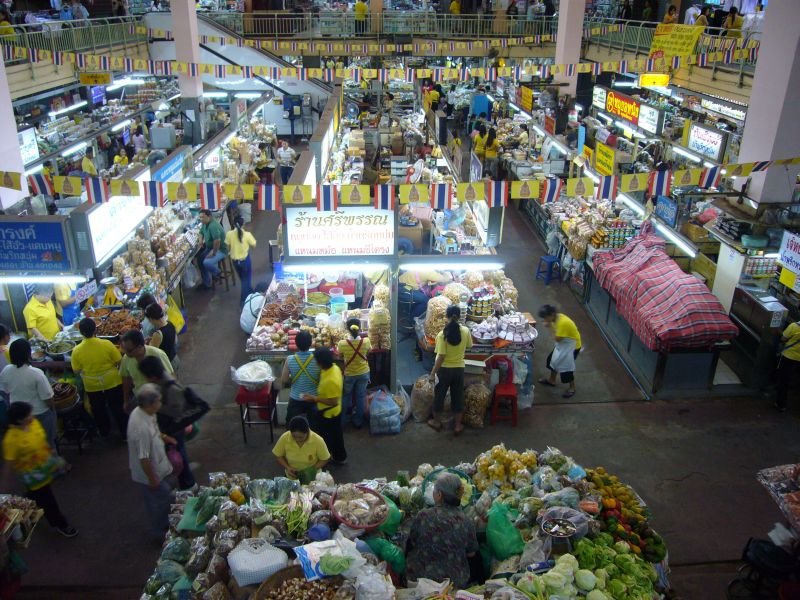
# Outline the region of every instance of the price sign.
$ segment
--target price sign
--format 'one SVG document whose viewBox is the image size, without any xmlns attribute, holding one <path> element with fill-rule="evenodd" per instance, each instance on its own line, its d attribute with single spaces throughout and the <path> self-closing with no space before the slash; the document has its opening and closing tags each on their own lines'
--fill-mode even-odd
<svg viewBox="0 0 800 600">
<path fill-rule="evenodd" d="M 77 290 L 75 293 L 76 302 L 82 302 L 92 296 L 97 292 L 97 284 L 94 279 Z"/>
<path fill-rule="evenodd" d="M 79 82 L 84 85 L 109 85 L 113 82 L 112 72 L 81 72 L 79 75 Z"/>
</svg>

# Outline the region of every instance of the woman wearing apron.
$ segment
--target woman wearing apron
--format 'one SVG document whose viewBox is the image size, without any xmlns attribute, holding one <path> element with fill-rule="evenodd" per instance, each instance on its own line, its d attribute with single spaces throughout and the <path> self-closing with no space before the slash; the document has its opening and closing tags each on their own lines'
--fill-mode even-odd
<svg viewBox="0 0 800 600">
<path fill-rule="evenodd" d="M 70 284 L 61 283 L 54 285 L 54 292 L 56 301 L 55 305 L 57 314 L 61 317 L 64 326 L 68 326 L 77 320 L 80 314 L 80 304 L 76 298 L 76 288 Z"/>
<path fill-rule="evenodd" d="M 303 400 L 305 394 L 316 394 L 320 378 L 320 369 L 314 358 L 313 353 L 309 351 L 312 343 L 311 335 L 306 331 L 300 331 L 296 337 L 296 344 L 299 351 L 287 358 L 283 368 L 281 380 L 284 386 L 290 385 L 290 399 L 285 422 L 289 423 L 293 417 L 300 415 L 306 416 L 311 422 L 315 414 L 315 402 Z"/>
<path fill-rule="evenodd" d="M 338 350 L 344 361 L 344 381 L 342 426 L 347 423 L 348 414 L 352 403 L 352 423 L 355 428 L 359 429 L 363 426 L 366 391 L 370 378 L 370 371 L 367 356 L 371 349 L 370 339 L 360 336 L 360 320 L 356 318 L 350 318 L 346 324 L 352 338 L 343 340 L 338 343 Z"/>
</svg>

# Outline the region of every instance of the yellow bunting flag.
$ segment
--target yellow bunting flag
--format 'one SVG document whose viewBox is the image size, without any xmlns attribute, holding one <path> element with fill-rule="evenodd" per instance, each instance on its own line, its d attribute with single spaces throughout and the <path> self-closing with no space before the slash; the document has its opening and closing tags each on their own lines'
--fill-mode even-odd
<svg viewBox="0 0 800 600">
<path fill-rule="evenodd" d="M 17 190 L 21 190 L 21 174 L 17 172 L 0 172 L 0 187 L 12 189 Z"/>
<path fill-rule="evenodd" d="M 637 173 L 635 174 L 623 175 L 620 179 L 620 191 L 625 192 L 634 192 L 645 191 L 648 186 L 649 173 Z"/>
<path fill-rule="evenodd" d="M 54 176 L 53 179 L 53 187 L 55 192 L 58 193 L 70 196 L 79 196 L 82 191 L 82 186 L 81 177 Z"/>
<path fill-rule="evenodd" d="M 672 175 L 672 186 L 694 186 L 699 185 L 701 175 L 702 175 L 702 169 L 688 169 L 682 170 L 674 171 Z"/>
<path fill-rule="evenodd" d="M 190 183 L 168 182 L 167 185 L 167 198 L 171 201 L 194 201 L 198 199 L 197 183 Z"/>
<path fill-rule="evenodd" d="M 255 66 L 253 69 L 253 73 L 258 76 L 267 77 L 270 75 L 270 68 L 265 66 Z"/>
<path fill-rule="evenodd" d="M 308 68 L 306 73 L 308 78 L 317 79 L 321 79 L 323 76 L 323 69 L 319 68 Z"/>
<path fill-rule="evenodd" d="M 235 200 L 239 202 L 246 200 L 253 200 L 255 193 L 255 186 L 251 184 L 237 184 L 229 183 L 224 185 L 224 191 L 225 195 L 228 200 Z"/>
<path fill-rule="evenodd" d="M 389 79 L 405 80 L 406 74 L 404 69 L 389 69 Z"/>
<path fill-rule="evenodd" d="M 483 68 L 472 68 L 474 69 L 470 69 L 470 73 L 471 77 L 484 78 L 486 74 L 486 70 Z"/>
<path fill-rule="evenodd" d="M 430 189 L 428 185 L 424 184 L 401 184 L 399 187 L 399 194 L 400 204 L 405 204 L 421 202 L 427 203 L 430 199 Z"/>
<path fill-rule="evenodd" d="M 567 195 L 572 197 L 577 196 L 589 196 L 593 194 L 594 188 L 594 181 L 589 177 L 581 177 L 579 178 L 572 178 L 567 180 L 566 187 L 566 191 Z"/>
<path fill-rule="evenodd" d="M 457 196 L 460 201 L 465 201 L 486 200 L 486 186 L 485 182 L 477 182 L 475 183 L 461 183 L 457 184 Z"/>
<path fill-rule="evenodd" d="M 589 73 L 592 71 L 593 65 L 592 63 L 578 63 L 576 66 L 576 72 L 581 73 Z"/>
<path fill-rule="evenodd" d="M 793 158 L 789 159 L 780 159 L 773 161 L 773 164 L 777 165 L 781 165 L 800 164 L 800 158 Z"/>
<path fill-rule="evenodd" d="M 619 70 L 619 61 L 603 61 L 602 64 L 602 69 L 604 72 L 608 71 L 615 72 Z"/>
<path fill-rule="evenodd" d="M 511 185 L 511 199 L 538 199 L 540 194 L 538 181 L 514 181 Z"/>
<path fill-rule="evenodd" d="M 416 78 L 419 79 L 423 79 L 432 77 L 433 71 L 430 69 L 417 69 L 416 72 Z"/>
<path fill-rule="evenodd" d="M 284 185 L 282 191 L 282 203 L 286 206 L 295 206 L 312 205 L 313 203 L 312 192 L 312 185 Z"/>
<path fill-rule="evenodd" d="M 360 206 L 369 205 L 373 202 L 370 197 L 370 185 L 351 185 L 341 185 L 339 192 L 339 204 L 342 206 Z"/>
<path fill-rule="evenodd" d="M 125 179 L 114 179 L 110 181 L 110 190 L 111 196 L 140 196 L 141 194 L 138 181 Z"/>
<path fill-rule="evenodd" d="M 378 75 L 378 71 L 375 69 L 363 69 L 362 72 L 362 77 L 365 79 L 376 79 Z"/>
<path fill-rule="evenodd" d="M 296 79 L 297 77 L 297 68 L 284 68 L 282 72 L 283 77 L 285 78 L 292 79 Z"/>
<path fill-rule="evenodd" d="M 752 171 L 754 164 L 752 163 L 741 163 L 743 164 L 727 165 L 727 172 L 726 176 L 729 177 L 748 176 Z"/>
</svg>

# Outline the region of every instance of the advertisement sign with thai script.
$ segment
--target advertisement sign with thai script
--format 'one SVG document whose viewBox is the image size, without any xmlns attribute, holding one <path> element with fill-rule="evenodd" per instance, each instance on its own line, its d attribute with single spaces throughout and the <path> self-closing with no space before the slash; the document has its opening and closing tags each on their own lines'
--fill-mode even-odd
<svg viewBox="0 0 800 600">
<path fill-rule="evenodd" d="M 593 105 L 596 106 L 603 94 L 597 91 L 601 90 L 605 95 L 605 102 L 603 107 L 606 112 L 641 128 L 645 131 L 654 135 L 660 135 L 663 128 L 663 111 L 643 103 L 625 94 L 612 90 L 607 90 L 599 86 L 594 87 Z"/>
<path fill-rule="evenodd" d="M 191 147 L 186 146 L 178 150 L 165 160 L 151 168 L 151 180 L 164 183 L 173 180 L 183 179 L 185 175 L 191 168 L 192 151 Z"/>
<path fill-rule="evenodd" d="M 597 108 L 604 110 L 606 106 L 606 100 L 607 92 L 605 88 L 596 85 L 593 89 L 593 98 L 592 105 Z"/>
<path fill-rule="evenodd" d="M 600 175 L 609 176 L 614 174 L 615 164 L 615 151 L 610 147 L 597 141 L 595 149 L 595 169 Z"/>
<path fill-rule="evenodd" d="M 695 47 L 704 30 L 703 26 L 673 24 L 658 24 L 651 44 L 649 57 L 654 59 L 663 58 L 669 61 L 672 56 L 687 56 L 695 54 Z"/>
<path fill-rule="evenodd" d="M 658 195 L 656 200 L 655 215 L 661 219 L 665 224 L 673 228 L 676 226 L 678 213 L 678 203 L 674 201 L 670 198 L 662 195 Z"/>
<path fill-rule="evenodd" d="M 627 95 L 611 90 L 609 90 L 606 97 L 606 110 L 609 114 L 617 116 L 637 126 L 639 121 L 640 103 Z"/>
<path fill-rule="evenodd" d="M 325 256 L 358 256 L 393 255 L 395 250 L 394 229 L 394 211 L 384 210 L 376 210 L 371 207 L 355 207 L 334 211 L 318 211 L 313 208 L 301 208 L 285 206 L 288 248 L 288 256 L 298 257 Z"/>
<path fill-rule="evenodd" d="M 784 230 L 784 232 L 779 253 L 779 262 L 787 269 L 796 274 L 800 274 L 800 235 L 794 234 Z"/>
<path fill-rule="evenodd" d="M 98 266 L 107 259 L 110 258 L 116 247 L 119 247 L 144 219 L 152 212 L 152 208 L 144 204 L 140 198 L 132 196 L 119 196 L 108 202 L 96 205 L 87 214 L 87 218 L 95 262 Z"/>
<path fill-rule="evenodd" d="M 68 247 L 67 236 L 65 232 L 66 218 L 57 216 L 51 217 L 37 217 L 35 221 L 24 217 L 3 217 L 0 221 L 0 272 L 50 272 L 54 273 L 69 272 L 73 270 Z"/>
<path fill-rule="evenodd" d="M 727 133 L 713 128 L 706 127 L 697 123 L 691 123 L 689 130 L 687 144 L 688 149 L 704 156 L 715 162 L 721 162 L 723 157 L 727 140 Z"/>
<path fill-rule="evenodd" d="M 701 101 L 702 108 L 740 121 L 744 121 L 746 116 L 746 109 L 738 109 L 725 104 L 702 98 Z"/>
<path fill-rule="evenodd" d="M 661 115 L 661 111 L 645 104 L 641 104 L 640 106 L 638 126 L 645 131 L 657 135 L 661 133 L 662 125 L 660 121 Z"/>
</svg>

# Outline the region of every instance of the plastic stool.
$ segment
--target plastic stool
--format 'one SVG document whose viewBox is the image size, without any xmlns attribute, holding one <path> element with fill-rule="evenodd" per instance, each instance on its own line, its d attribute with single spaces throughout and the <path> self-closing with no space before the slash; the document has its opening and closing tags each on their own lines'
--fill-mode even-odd
<svg viewBox="0 0 800 600">
<path fill-rule="evenodd" d="M 235 288 L 236 284 L 235 272 L 229 254 L 218 263 L 218 267 L 220 271 L 218 278 L 212 278 L 212 287 L 216 288 L 217 284 L 225 284 L 225 291 L 229 291 L 231 283 Z"/>
<path fill-rule="evenodd" d="M 511 421 L 512 426 L 516 427 L 518 422 L 518 392 L 517 387 L 513 382 L 513 362 L 507 356 L 494 356 L 486 362 L 487 366 L 491 369 L 498 368 L 499 363 L 505 363 L 506 367 L 505 381 L 496 384 L 493 393 L 490 422 L 493 426 L 498 421 Z M 505 414 L 500 414 L 501 406 L 505 404 L 510 406 L 510 411 Z"/>
<path fill-rule="evenodd" d="M 274 441 L 273 423 L 277 421 L 276 414 L 276 404 L 271 382 L 259 389 L 251 391 L 240 385 L 234 400 L 239 407 L 243 439 L 246 445 L 247 437 L 246 429 L 254 425 L 268 425 L 270 432 L 270 443 Z"/>
<path fill-rule="evenodd" d="M 553 279 L 555 270 L 558 269 L 558 279 L 560 282 L 560 265 L 557 257 L 553 255 L 545 255 L 540 258 L 540 260 L 537 268 L 535 280 L 541 279 L 545 281 L 545 285 L 548 285 Z"/>
</svg>

